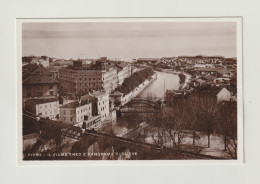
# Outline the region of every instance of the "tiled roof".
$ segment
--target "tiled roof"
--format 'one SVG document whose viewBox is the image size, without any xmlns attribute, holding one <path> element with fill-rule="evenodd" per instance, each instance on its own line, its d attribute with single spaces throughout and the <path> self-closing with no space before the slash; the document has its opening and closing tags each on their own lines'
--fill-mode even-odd
<svg viewBox="0 0 260 184">
<path fill-rule="evenodd" d="M 56 84 L 59 82 L 55 79 L 53 79 L 53 78 L 46 75 L 33 75 L 29 76 L 27 79 L 26 78 L 23 82 L 24 85 L 37 84 Z"/>
<path fill-rule="evenodd" d="M 39 67 L 37 68 L 30 74 L 35 75 L 46 75 L 51 76 L 52 75 L 48 70 L 41 66 L 37 66 Z"/>
<path fill-rule="evenodd" d="M 194 70 L 197 71 L 202 71 L 213 72 L 217 72 L 223 75 L 224 74 L 228 73 L 229 71 L 227 69 L 221 68 L 198 68 Z"/>
<path fill-rule="evenodd" d="M 123 68 L 128 66 L 127 63 L 122 62 L 116 65 L 116 66 L 120 68 Z"/>
<path fill-rule="evenodd" d="M 215 79 L 215 77 L 211 75 L 206 75 L 201 78 L 204 78 L 207 80 L 210 80 L 211 81 Z"/>
<path fill-rule="evenodd" d="M 89 100 L 90 102 L 94 102 L 95 101 L 95 97 L 91 95 L 87 94 L 86 95 L 82 95 L 81 98 L 82 101 L 86 101 Z"/>
<path fill-rule="evenodd" d="M 28 102 L 30 101 L 36 104 L 41 104 L 53 102 L 57 102 L 59 100 L 56 98 L 51 98 L 47 99 L 30 99 L 25 102 Z"/>
<path fill-rule="evenodd" d="M 96 96 L 101 96 L 107 94 L 105 92 L 101 91 L 97 91 L 93 92 L 93 95 Z"/>
<path fill-rule="evenodd" d="M 124 94 L 122 93 L 121 93 L 117 91 L 113 93 L 109 96 L 122 96 Z"/>
<path fill-rule="evenodd" d="M 79 105 L 79 102 L 77 101 L 71 102 L 67 104 L 61 106 L 60 108 L 74 108 L 82 106 L 88 104 L 89 104 L 91 103 L 87 101 L 83 101 L 83 99 Z"/>
</svg>

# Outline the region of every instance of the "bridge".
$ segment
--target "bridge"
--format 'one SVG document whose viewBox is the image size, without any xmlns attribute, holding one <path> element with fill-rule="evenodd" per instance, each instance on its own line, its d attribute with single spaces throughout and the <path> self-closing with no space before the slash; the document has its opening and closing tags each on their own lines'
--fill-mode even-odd
<svg viewBox="0 0 260 184">
<path fill-rule="evenodd" d="M 23 118 L 26 118 L 32 120 L 34 124 L 34 126 L 38 126 L 40 134 L 43 135 L 47 132 L 48 134 L 51 133 L 52 138 L 56 140 L 57 136 L 63 135 L 63 136 L 78 140 L 75 144 L 74 148 L 74 152 L 79 150 L 76 149 L 80 147 L 80 151 L 84 151 L 89 152 L 89 150 L 93 145 L 97 144 L 99 148 L 98 152 L 103 152 L 107 149 L 112 147 L 114 151 L 120 153 L 129 150 L 132 152 L 138 151 L 139 155 L 141 153 L 147 155 L 146 153 L 155 154 L 159 156 L 163 153 L 165 155 L 169 154 L 174 156 L 174 158 L 178 155 L 182 155 L 181 159 L 182 158 L 186 158 L 193 159 L 191 158 L 202 159 L 225 159 L 213 156 L 205 155 L 182 150 L 177 150 L 174 148 L 167 148 L 157 145 L 138 141 L 127 138 L 131 136 L 135 132 L 130 132 L 124 137 L 118 137 L 113 135 L 102 133 L 92 130 L 83 130 L 82 128 L 67 124 L 60 121 L 55 121 L 43 118 L 38 118 L 27 113 L 23 113 Z M 147 127 L 146 124 L 143 128 L 142 126 L 141 129 L 145 129 Z"/>
<path fill-rule="evenodd" d="M 118 110 L 118 114 L 120 115 L 122 113 L 153 113 L 158 112 L 162 110 L 163 104 L 162 100 L 160 99 L 151 100 L 147 98 L 134 98 L 129 102 L 127 103 Z"/>
<path fill-rule="evenodd" d="M 33 124 L 35 128 L 40 134 L 45 132 L 48 131 L 50 137 L 57 135 L 57 133 L 60 133 L 60 135 L 70 138 L 78 140 L 80 140 L 82 134 L 82 130 L 80 127 L 76 127 L 62 122 L 63 121 L 56 121 L 45 118 L 41 118 L 29 112 L 24 112 L 23 115 L 23 121 L 30 121 L 33 127 Z"/>
</svg>

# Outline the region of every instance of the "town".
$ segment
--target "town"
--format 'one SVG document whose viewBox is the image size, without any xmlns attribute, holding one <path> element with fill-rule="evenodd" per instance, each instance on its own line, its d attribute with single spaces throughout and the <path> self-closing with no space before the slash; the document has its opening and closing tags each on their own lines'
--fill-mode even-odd
<svg viewBox="0 0 260 184">
<path fill-rule="evenodd" d="M 226 58 L 222 56 L 210 56 L 198 55 L 155 58 L 140 58 L 127 61 L 102 57 L 95 59 L 62 59 L 45 56 L 26 56 L 22 57 L 23 121 L 23 148 L 24 160 L 56 160 L 60 159 L 109 160 L 129 159 L 133 160 L 148 159 L 237 159 L 237 63 L 236 58 Z M 69 156 L 57 156 L 70 152 Z M 71 156 L 73 152 L 77 156 Z"/>
</svg>

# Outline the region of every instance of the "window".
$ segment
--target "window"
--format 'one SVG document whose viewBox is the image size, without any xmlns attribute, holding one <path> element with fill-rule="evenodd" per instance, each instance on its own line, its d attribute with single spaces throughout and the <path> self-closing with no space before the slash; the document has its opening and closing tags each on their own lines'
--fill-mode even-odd
<svg viewBox="0 0 260 184">
<path fill-rule="evenodd" d="M 53 87 L 53 85 L 51 83 L 49 86 L 49 89 L 52 89 Z"/>
<path fill-rule="evenodd" d="M 50 95 L 53 95 L 53 91 L 50 91 Z"/>
<path fill-rule="evenodd" d="M 70 120 L 73 121 L 73 117 L 70 117 Z"/>
<path fill-rule="evenodd" d="M 38 92 L 38 96 L 42 96 L 42 92 Z"/>
<path fill-rule="evenodd" d="M 40 86 L 38 86 L 38 89 L 41 90 L 43 88 Z"/>
</svg>

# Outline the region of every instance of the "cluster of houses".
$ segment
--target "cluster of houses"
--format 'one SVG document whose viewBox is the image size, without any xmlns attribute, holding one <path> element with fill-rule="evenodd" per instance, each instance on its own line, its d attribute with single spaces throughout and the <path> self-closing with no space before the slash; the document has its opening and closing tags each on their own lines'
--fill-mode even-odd
<svg viewBox="0 0 260 184">
<path fill-rule="evenodd" d="M 68 124 L 76 126 L 82 126 L 84 123 L 84 127 L 88 129 L 97 129 L 103 126 L 109 121 L 116 119 L 116 113 L 114 107 L 114 100 L 109 98 L 109 92 L 103 89 L 95 89 L 81 93 L 75 94 L 75 98 L 71 99 L 65 98 L 62 94 L 60 86 L 61 84 L 59 70 L 56 70 L 52 67 L 46 67 L 41 64 L 33 62 L 23 66 L 23 113 L 28 116 L 44 118 L 50 119 L 56 121 L 61 121 Z M 98 82 L 100 80 L 93 80 L 100 77 L 101 86 L 102 86 L 109 81 L 104 80 L 105 76 L 94 75 L 90 77 L 85 75 L 89 74 L 89 70 L 85 70 L 78 75 L 74 77 L 82 81 L 82 85 Z M 129 76 L 129 69 L 128 65 L 118 63 L 115 70 L 119 75 L 119 80 L 121 84 L 124 79 Z M 76 81 L 78 86 L 80 83 Z M 102 73 L 105 70 L 101 69 Z"/>
<path fill-rule="evenodd" d="M 182 71 L 188 73 L 191 77 L 187 84 L 184 88 L 177 90 L 166 90 L 166 103 L 171 106 L 177 98 L 184 97 L 192 93 L 193 94 L 202 95 L 208 97 L 212 97 L 216 99 L 218 103 L 222 101 L 236 101 L 237 91 L 237 81 L 236 63 L 234 59 L 226 59 L 222 57 L 197 57 L 199 56 L 192 57 L 188 57 L 182 56 L 184 57 L 178 57 L 178 61 L 184 62 L 190 64 L 186 68 L 182 68 L 181 72 Z"/>
</svg>

